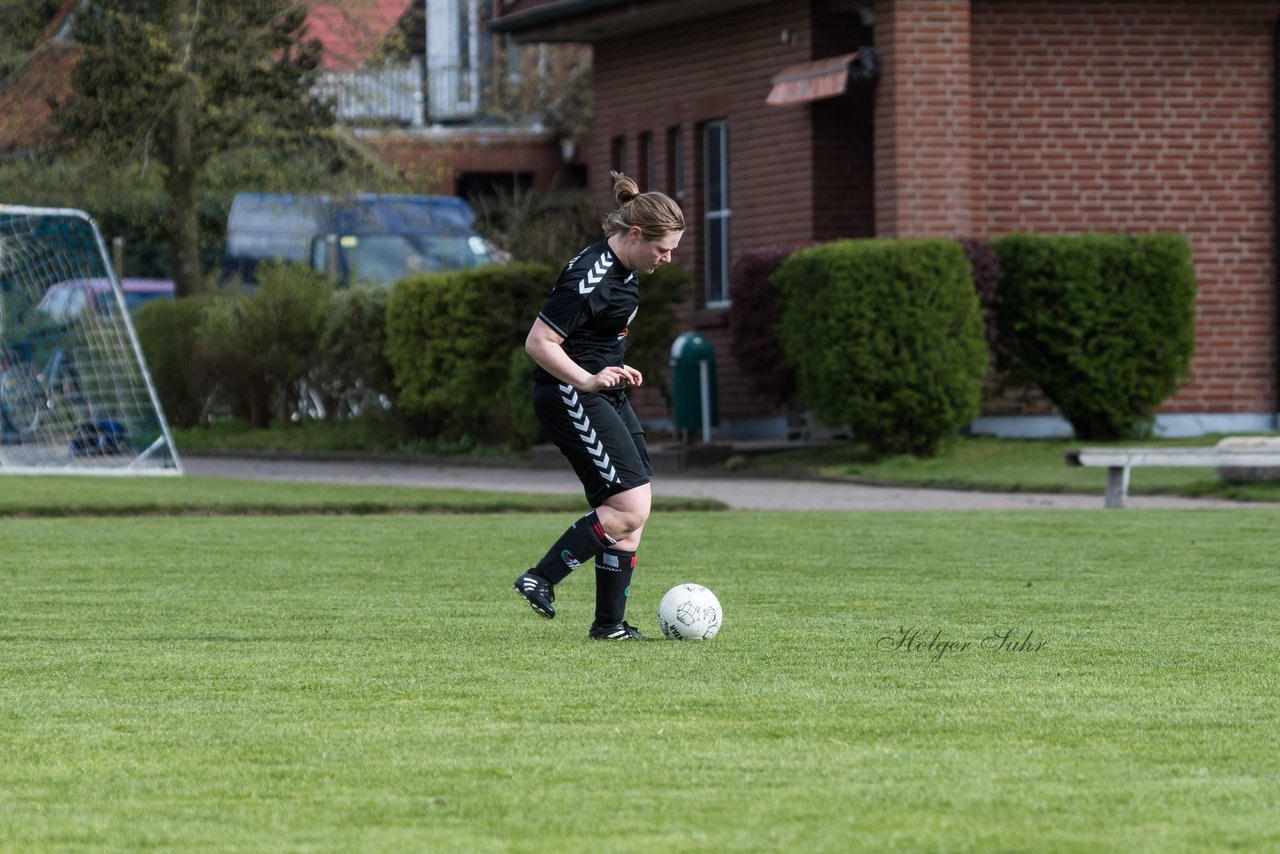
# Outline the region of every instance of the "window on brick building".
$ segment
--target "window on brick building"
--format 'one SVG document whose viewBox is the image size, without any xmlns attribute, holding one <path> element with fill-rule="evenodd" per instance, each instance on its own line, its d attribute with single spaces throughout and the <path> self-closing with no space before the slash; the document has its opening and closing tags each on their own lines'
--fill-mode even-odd
<svg viewBox="0 0 1280 854">
<path fill-rule="evenodd" d="M 639 137 L 640 151 L 640 174 L 638 184 L 647 192 L 655 189 L 656 172 L 654 162 L 655 152 L 652 132 L 643 132 Z"/>
<path fill-rule="evenodd" d="M 625 136 L 615 136 L 611 142 L 611 169 L 625 174 L 627 172 L 626 153 L 626 140 Z"/>
<path fill-rule="evenodd" d="M 704 194 L 705 306 L 710 307 L 726 307 L 730 300 L 728 289 L 729 263 L 729 227 L 730 221 L 727 122 L 720 120 L 704 124 L 702 139 L 703 144 Z"/>
<path fill-rule="evenodd" d="M 667 190 L 675 200 L 682 201 L 684 194 L 683 143 L 682 132 L 680 126 L 673 126 L 667 130 Z"/>
</svg>

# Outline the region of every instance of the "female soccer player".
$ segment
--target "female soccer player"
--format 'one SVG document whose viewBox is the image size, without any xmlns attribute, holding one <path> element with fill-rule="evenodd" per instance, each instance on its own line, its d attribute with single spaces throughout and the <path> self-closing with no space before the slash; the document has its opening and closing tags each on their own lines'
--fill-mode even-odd
<svg viewBox="0 0 1280 854">
<path fill-rule="evenodd" d="M 568 528 L 535 566 L 515 580 L 515 588 L 542 617 L 554 618 L 554 587 L 583 563 L 595 560 L 596 612 L 588 637 L 605 640 L 639 640 L 648 639 L 623 619 L 641 533 L 650 513 L 652 469 L 645 445 L 644 432 L 627 398 L 626 387 L 642 385 L 642 373 L 624 362 L 627 329 L 637 313 L 639 298 L 637 272 L 650 273 L 669 261 L 686 229 L 682 212 L 674 201 L 660 192 L 640 193 L 634 180 L 612 171 L 617 207 L 603 220 L 604 237 L 581 251 L 565 266 L 549 298 L 528 333 L 525 348 L 535 362 L 533 403 L 539 418 L 580 479 L 592 510 Z"/>
</svg>

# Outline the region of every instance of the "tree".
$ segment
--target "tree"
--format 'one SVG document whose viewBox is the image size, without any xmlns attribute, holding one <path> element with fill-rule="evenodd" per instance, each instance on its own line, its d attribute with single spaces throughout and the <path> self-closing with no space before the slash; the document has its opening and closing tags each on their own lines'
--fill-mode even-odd
<svg viewBox="0 0 1280 854">
<path fill-rule="evenodd" d="M 59 0 L 0 0 L 0 21 L 4 21 L 4 26 L 0 27 L 0 82 L 19 65 L 26 53 L 34 48 L 42 32 L 60 5 Z"/>
<path fill-rule="evenodd" d="M 300 147 L 316 140 L 333 121 L 329 108 L 309 94 L 320 72 L 321 44 L 305 38 L 306 6 L 287 0 L 96 0 L 79 11 L 73 31 L 85 50 L 72 75 L 75 95 L 57 109 L 58 121 L 80 147 L 90 147 L 105 158 L 140 156 L 149 167 L 153 162 L 160 173 L 167 198 L 166 230 L 172 251 L 174 279 L 179 296 L 199 291 L 201 280 L 196 191 L 197 179 L 212 157 L 253 143 Z"/>
</svg>

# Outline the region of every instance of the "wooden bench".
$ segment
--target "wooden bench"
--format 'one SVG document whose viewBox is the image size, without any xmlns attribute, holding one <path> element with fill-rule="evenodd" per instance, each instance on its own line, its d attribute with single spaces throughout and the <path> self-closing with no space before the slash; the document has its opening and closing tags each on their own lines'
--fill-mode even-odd
<svg viewBox="0 0 1280 854">
<path fill-rule="evenodd" d="M 1105 508 L 1123 508 L 1127 497 L 1131 469 L 1135 467 L 1189 467 L 1250 469 L 1264 467 L 1280 467 L 1280 450 L 1241 450 L 1210 446 L 1198 447 L 1134 448 L 1085 448 L 1066 450 L 1065 461 L 1070 466 L 1107 467 L 1107 479 L 1104 503 Z"/>
</svg>

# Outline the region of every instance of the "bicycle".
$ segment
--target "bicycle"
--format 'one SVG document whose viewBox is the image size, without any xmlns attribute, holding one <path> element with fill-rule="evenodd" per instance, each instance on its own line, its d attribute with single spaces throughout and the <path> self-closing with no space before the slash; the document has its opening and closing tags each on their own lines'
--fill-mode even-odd
<svg viewBox="0 0 1280 854">
<path fill-rule="evenodd" d="M 60 345 L 56 346 L 42 368 L 38 372 L 31 362 L 23 359 L 12 347 L 5 345 L 0 366 L 0 409 L 5 427 L 21 439 L 27 439 L 34 435 L 42 423 L 48 420 L 58 420 L 64 412 L 72 414 L 84 412 L 91 416 L 90 407 L 84 394 L 79 372 L 69 351 Z M 72 424 L 84 419 L 73 418 Z"/>
</svg>

